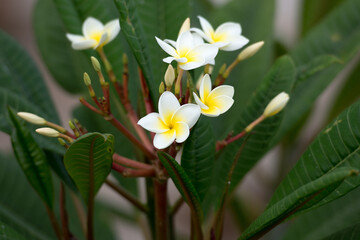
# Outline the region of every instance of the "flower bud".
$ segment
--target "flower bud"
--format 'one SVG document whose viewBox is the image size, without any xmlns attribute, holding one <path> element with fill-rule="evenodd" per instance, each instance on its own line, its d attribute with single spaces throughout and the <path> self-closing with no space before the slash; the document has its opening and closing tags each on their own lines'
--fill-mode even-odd
<svg viewBox="0 0 360 240">
<path fill-rule="evenodd" d="M 46 127 L 42 128 L 39 128 L 35 130 L 38 133 L 45 136 L 50 137 L 59 137 L 60 135 L 60 133 L 54 129 Z"/>
<path fill-rule="evenodd" d="M 169 64 L 164 76 L 165 83 L 167 87 L 171 87 L 175 79 L 175 73 L 174 69 L 171 64 Z"/>
<path fill-rule="evenodd" d="M 260 41 L 260 42 L 255 43 L 249 46 L 242 51 L 240 53 L 237 58 L 238 61 L 241 61 L 251 57 L 260 50 L 260 48 L 264 45 L 264 41 Z"/>
<path fill-rule="evenodd" d="M 123 64 L 128 64 L 128 57 L 126 53 L 123 53 L 123 57 L 122 55 L 123 59 Z"/>
<path fill-rule="evenodd" d="M 45 125 L 47 121 L 43 118 L 31 113 L 25 112 L 18 112 L 17 115 L 26 121 L 33 124 L 40 125 Z"/>
<path fill-rule="evenodd" d="M 93 67 L 95 70 L 95 71 L 100 72 L 101 70 L 101 66 L 99 62 L 95 57 L 91 56 L 91 60 Z"/>
<path fill-rule="evenodd" d="M 270 117 L 280 112 L 286 105 L 289 99 L 289 95 L 287 93 L 283 92 L 281 92 L 275 97 L 271 100 L 265 109 L 263 115 L 266 118 Z"/>
<path fill-rule="evenodd" d="M 84 76 L 83 79 L 84 77 L 84 82 L 86 86 L 90 86 L 91 84 L 91 80 L 89 76 L 86 72 L 84 72 Z"/>
<path fill-rule="evenodd" d="M 161 82 L 159 86 L 159 93 L 160 95 L 165 91 L 165 87 L 164 82 Z"/>
<path fill-rule="evenodd" d="M 179 34 L 177 35 L 179 35 L 184 32 L 190 30 L 190 18 L 186 18 L 181 27 L 179 31 Z"/>
</svg>

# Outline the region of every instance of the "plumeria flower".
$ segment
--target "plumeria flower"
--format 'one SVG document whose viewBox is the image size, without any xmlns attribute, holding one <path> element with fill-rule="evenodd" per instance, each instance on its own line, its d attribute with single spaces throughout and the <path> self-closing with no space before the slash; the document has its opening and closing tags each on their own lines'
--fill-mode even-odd
<svg viewBox="0 0 360 240">
<path fill-rule="evenodd" d="M 195 101 L 201 108 L 201 112 L 205 115 L 210 117 L 214 117 L 218 116 L 223 113 L 224 113 L 232 106 L 234 102 L 233 97 L 234 93 L 234 89 L 232 86 L 224 85 L 219 86 L 212 90 L 212 86 L 210 77 L 207 73 L 202 79 L 200 85 L 199 91 L 200 95 L 200 99 L 195 93 L 193 93 Z"/>
<path fill-rule="evenodd" d="M 83 23 L 82 28 L 83 35 L 67 34 L 66 33 L 66 37 L 72 42 L 72 47 L 76 50 L 80 50 L 92 48 L 95 49 L 100 48 L 110 42 L 116 37 L 120 30 L 119 20 L 117 19 L 110 21 L 104 25 L 98 20 L 92 17 L 88 17 Z"/>
<path fill-rule="evenodd" d="M 242 30 L 240 24 L 232 22 L 228 22 L 221 24 L 215 31 L 212 26 L 204 17 L 198 16 L 202 30 L 197 28 L 190 29 L 198 34 L 208 42 L 216 46 L 220 49 L 226 51 L 233 51 L 239 49 L 248 43 L 249 41 L 247 38 L 241 35 Z"/>
<path fill-rule="evenodd" d="M 218 50 L 215 46 L 201 42 L 189 31 L 186 31 L 180 34 L 176 42 L 169 40 L 164 41 L 159 39 L 160 38 L 155 37 L 158 43 L 163 50 L 171 56 L 163 59 L 163 62 L 170 63 L 174 60 L 178 62 L 180 67 L 184 70 L 189 70 L 197 68 L 202 66 L 208 64 L 214 63 L 214 59 L 218 52 Z"/>
<path fill-rule="evenodd" d="M 139 120 L 138 124 L 147 130 L 156 133 L 153 140 L 153 143 L 156 148 L 161 149 L 167 148 L 169 146 L 174 142 L 174 140 L 178 143 L 184 142 L 188 137 L 191 129 L 195 124 L 200 116 L 201 112 L 199 106 L 195 104 L 185 104 L 181 106 L 180 105 L 178 100 L 172 92 L 166 91 L 160 96 L 158 105 L 159 113 L 154 112 L 147 115 Z"/>
</svg>

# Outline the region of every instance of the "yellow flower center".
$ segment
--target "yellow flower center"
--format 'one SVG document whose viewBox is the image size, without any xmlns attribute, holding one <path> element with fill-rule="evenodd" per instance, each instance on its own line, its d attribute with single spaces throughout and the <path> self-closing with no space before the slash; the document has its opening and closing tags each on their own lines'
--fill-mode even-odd
<svg viewBox="0 0 360 240">
<path fill-rule="evenodd" d="M 98 43 L 100 42 L 102 34 L 101 32 L 96 32 L 92 34 L 91 33 L 90 38 L 94 40 Z"/>
</svg>

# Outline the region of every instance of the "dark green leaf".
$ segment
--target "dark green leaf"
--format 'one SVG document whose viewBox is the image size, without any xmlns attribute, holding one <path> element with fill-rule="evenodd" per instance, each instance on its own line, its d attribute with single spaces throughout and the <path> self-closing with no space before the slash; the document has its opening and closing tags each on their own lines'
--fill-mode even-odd
<svg viewBox="0 0 360 240">
<path fill-rule="evenodd" d="M 295 83 L 296 87 L 293 91 L 292 96 L 288 104 L 281 127 L 275 139 L 279 140 L 295 126 L 304 116 L 312 106 L 314 102 L 320 94 L 331 82 L 339 72 L 345 68 L 347 64 L 360 49 L 360 2 L 357 0 L 347 0 L 326 17 L 318 26 L 314 28 L 291 54 L 298 70 L 302 70 L 302 72 L 298 72 L 297 78 Z M 300 78 L 308 71 L 312 72 L 314 68 L 311 63 L 318 57 L 326 54 L 335 56 L 341 60 L 344 64 L 337 64 L 318 72 L 314 75 L 309 75 L 307 79 Z M 306 66 L 310 66 L 309 70 Z"/>
<path fill-rule="evenodd" d="M 22 235 L 17 232 L 17 231 L 10 227 L 6 224 L 0 221 L 0 239 L 5 240 L 25 240 L 26 238 Z"/>
<path fill-rule="evenodd" d="M 113 136 L 108 134 L 93 133 L 89 133 L 80 137 L 73 142 L 65 154 L 64 161 L 65 167 L 77 186 L 82 196 L 86 203 L 95 196 L 111 170 L 114 140 Z"/>
<path fill-rule="evenodd" d="M 18 118 L 13 111 L 9 108 L 9 113 L 12 123 L 14 127 L 11 137 L 12 146 L 18 161 L 22 169 L 28 180 L 33 187 L 45 203 L 52 209 L 54 202 L 54 192 L 51 173 L 46 157 L 44 153 L 37 144 L 32 136 L 30 132 L 22 122 Z"/>
<path fill-rule="evenodd" d="M 5 223 L 19 233 L 26 237 L 26 239 L 45 240 L 56 239 L 46 213 L 45 207 L 40 198 L 35 192 L 24 175 L 17 163 L 15 158 L 11 156 L 5 156 L 1 154 L 0 159 L 0 181 L 1 185 L 0 204 L 0 221 Z"/>
<path fill-rule="evenodd" d="M 211 126 L 207 118 L 202 117 L 195 126 L 192 130 L 190 135 L 183 147 L 183 151 L 181 159 L 181 165 L 191 180 L 193 184 L 199 195 L 200 201 L 202 201 L 206 193 L 210 186 L 211 182 L 211 176 L 213 171 L 213 167 L 215 162 L 215 140 Z"/>
<path fill-rule="evenodd" d="M 159 159 L 164 166 L 174 183 L 177 188 L 184 199 L 188 204 L 190 208 L 192 213 L 197 218 L 197 222 L 200 223 L 202 222 L 203 213 L 200 204 L 200 200 L 197 192 L 188 176 L 182 167 L 169 155 L 164 152 L 158 152 Z"/>
<path fill-rule="evenodd" d="M 340 231 L 330 236 L 323 239 L 324 240 L 356 240 L 360 238 L 360 223 L 356 223 L 358 224 L 354 224 L 353 226 L 346 229 Z"/>
<path fill-rule="evenodd" d="M 359 123 L 360 111 L 360 101 L 350 107 L 340 115 L 322 131 L 308 148 L 294 167 L 276 190 L 267 208 L 269 208 L 276 203 L 302 186 L 340 167 L 349 166 L 356 168 L 360 167 L 359 155 L 360 147 L 360 127 Z M 344 181 L 338 188 L 321 201 L 315 206 L 308 207 L 315 207 L 327 203 L 344 195 L 355 188 L 360 185 L 360 177 L 355 177 Z"/>
<path fill-rule="evenodd" d="M 148 48 L 147 40 L 137 11 L 135 2 L 131 0 L 114 0 L 120 15 L 120 23 L 122 31 L 143 73 L 150 90 L 151 95 L 153 100 L 157 99 L 156 97 L 158 94 L 158 87 L 155 83 L 154 76 L 152 70 L 151 62 L 150 57 L 150 52 Z"/>
<path fill-rule="evenodd" d="M 290 216 L 294 213 L 302 208 L 306 203 L 310 201 L 314 198 L 324 190 L 329 187 L 331 188 L 335 185 L 343 181 L 348 177 L 358 173 L 358 170 L 346 167 L 342 167 L 324 175 L 319 178 L 305 184 L 304 184 L 293 192 L 287 195 L 276 203 L 267 208 L 264 213 L 251 224 L 244 232 L 239 239 L 256 239 L 260 237 L 275 226 Z"/>
</svg>

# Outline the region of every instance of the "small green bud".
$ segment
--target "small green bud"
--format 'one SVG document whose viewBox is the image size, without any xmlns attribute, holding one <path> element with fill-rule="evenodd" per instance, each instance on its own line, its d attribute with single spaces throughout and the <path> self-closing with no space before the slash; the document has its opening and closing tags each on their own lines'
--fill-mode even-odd
<svg viewBox="0 0 360 240">
<path fill-rule="evenodd" d="M 165 91 L 165 87 L 164 82 L 161 82 L 159 86 L 159 91 L 160 95 Z"/>
<path fill-rule="evenodd" d="M 92 64 L 94 69 L 96 70 L 94 71 L 100 72 L 101 70 L 101 66 L 99 62 L 96 58 L 92 56 L 91 59 Z"/>
<path fill-rule="evenodd" d="M 67 145 L 65 141 L 61 138 L 58 138 L 59 143 L 63 146 L 66 147 Z"/>
<path fill-rule="evenodd" d="M 238 61 L 242 61 L 253 56 L 253 55 L 257 53 L 264 44 L 264 41 L 259 41 L 261 42 L 257 42 L 249 46 L 239 53 L 238 57 L 237 58 Z"/>
<path fill-rule="evenodd" d="M 222 75 L 225 71 L 226 69 L 226 64 L 224 63 L 219 70 L 218 74 Z"/>
<path fill-rule="evenodd" d="M 91 84 L 91 80 L 88 74 L 85 72 L 84 75 L 84 82 L 86 86 L 90 86 Z"/>
<path fill-rule="evenodd" d="M 126 53 L 123 53 L 123 64 L 128 64 L 128 57 Z"/>
<path fill-rule="evenodd" d="M 166 86 L 170 88 L 172 86 L 175 79 L 175 73 L 174 69 L 171 64 L 169 64 L 164 76 L 164 79 Z"/>
<path fill-rule="evenodd" d="M 76 129 L 75 125 L 74 124 L 70 119 L 69 121 L 69 125 L 72 130 Z"/>
</svg>

